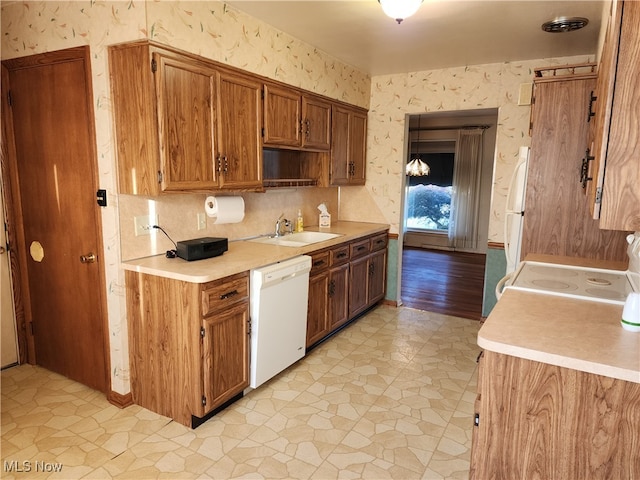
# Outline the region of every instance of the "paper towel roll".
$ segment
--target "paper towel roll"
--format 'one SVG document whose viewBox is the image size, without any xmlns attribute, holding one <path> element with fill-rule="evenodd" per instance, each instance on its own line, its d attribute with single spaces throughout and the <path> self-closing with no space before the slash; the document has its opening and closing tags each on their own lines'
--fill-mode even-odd
<svg viewBox="0 0 640 480">
<path fill-rule="evenodd" d="M 214 224 L 236 223 L 241 222 L 244 217 L 244 201 L 242 197 L 238 196 L 224 196 L 220 197 L 208 196 L 205 201 L 205 213 L 210 217 L 214 218 Z"/>
</svg>

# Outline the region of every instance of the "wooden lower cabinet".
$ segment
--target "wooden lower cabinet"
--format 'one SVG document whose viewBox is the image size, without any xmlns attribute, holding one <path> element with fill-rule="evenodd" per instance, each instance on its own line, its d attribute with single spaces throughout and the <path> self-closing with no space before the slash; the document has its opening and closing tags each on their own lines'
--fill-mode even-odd
<svg viewBox="0 0 640 480">
<path fill-rule="evenodd" d="M 314 345 L 343 325 L 385 297 L 386 281 L 386 262 L 387 232 L 363 238 L 328 249 L 312 253 L 312 268 L 310 275 L 307 334 L 307 347 Z"/>
<path fill-rule="evenodd" d="M 478 377 L 478 396 L 476 402 L 476 425 L 473 429 L 470 478 L 478 480 L 528 478 L 553 479 L 640 479 L 640 384 L 611 378 L 492 352 L 484 351 L 480 361 Z"/>
<path fill-rule="evenodd" d="M 125 271 L 128 320 L 132 395 L 134 403 L 188 426 L 241 393 L 249 384 L 249 278 L 247 272 L 203 284 L 193 283 L 129 271 Z"/>
<path fill-rule="evenodd" d="M 348 246 L 341 246 L 333 249 L 319 252 L 312 254 L 312 269 L 310 275 L 307 332 L 307 347 L 316 343 L 337 328 L 349 320 L 347 307 L 348 303 L 347 288 L 349 266 L 348 255 L 341 256 L 341 252 L 348 251 Z"/>
</svg>

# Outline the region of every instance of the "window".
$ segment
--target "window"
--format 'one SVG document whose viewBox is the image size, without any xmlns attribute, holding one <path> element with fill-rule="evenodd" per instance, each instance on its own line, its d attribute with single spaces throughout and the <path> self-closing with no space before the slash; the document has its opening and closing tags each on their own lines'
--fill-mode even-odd
<svg viewBox="0 0 640 480">
<path fill-rule="evenodd" d="M 448 231 L 450 217 L 455 152 L 453 152 L 454 142 L 444 148 L 435 148 L 452 151 L 420 153 L 420 158 L 430 166 L 430 173 L 426 176 L 407 176 L 407 209 L 406 228 L 413 230 L 427 230 L 444 233 Z M 418 151 L 428 149 L 418 147 Z"/>
</svg>

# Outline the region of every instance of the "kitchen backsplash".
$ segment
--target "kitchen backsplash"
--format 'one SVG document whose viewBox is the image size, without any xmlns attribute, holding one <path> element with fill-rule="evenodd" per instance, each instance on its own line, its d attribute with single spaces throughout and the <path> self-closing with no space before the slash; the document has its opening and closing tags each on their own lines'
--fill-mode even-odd
<svg viewBox="0 0 640 480">
<path fill-rule="evenodd" d="M 305 226 L 318 226 L 318 213 L 317 206 L 325 202 L 334 220 L 338 220 L 338 188 L 304 188 L 270 190 L 265 193 L 242 193 L 245 205 L 245 217 L 241 222 L 217 225 L 213 223 L 213 219 L 206 216 L 208 228 L 198 231 L 197 214 L 204 213 L 204 205 L 207 194 L 169 194 L 155 198 L 130 195 L 120 195 L 119 199 L 121 251 L 122 260 L 128 260 L 163 253 L 174 246 L 163 233 L 157 230 L 150 235 L 135 236 L 134 217 L 149 215 L 154 212 L 158 217 L 158 223 L 174 241 L 205 237 L 223 237 L 232 240 L 260 234 L 273 233 L 276 220 L 281 214 L 293 222 L 296 218 L 298 209 L 302 209 Z"/>
</svg>

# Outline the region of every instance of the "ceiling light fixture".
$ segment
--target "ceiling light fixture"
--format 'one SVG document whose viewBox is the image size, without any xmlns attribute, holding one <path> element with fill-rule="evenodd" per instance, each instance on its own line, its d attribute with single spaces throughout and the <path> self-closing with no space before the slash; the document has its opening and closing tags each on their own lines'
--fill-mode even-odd
<svg viewBox="0 0 640 480">
<path fill-rule="evenodd" d="M 378 0 L 385 14 L 395 20 L 399 24 L 406 18 L 416 13 L 423 1 L 424 0 Z"/>
<path fill-rule="evenodd" d="M 554 33 L 559 33 L 568 32 L 581 29 L 585 27 L 589 22 L 588 18 L 579 17 L 575 17 L 569 18 L 565 17 L 561 17 L 555 19 L 551 21 L 545 22 L 541 27 L 545 32 Z"/>
</svg>

